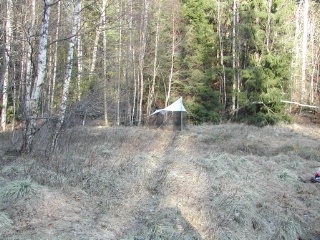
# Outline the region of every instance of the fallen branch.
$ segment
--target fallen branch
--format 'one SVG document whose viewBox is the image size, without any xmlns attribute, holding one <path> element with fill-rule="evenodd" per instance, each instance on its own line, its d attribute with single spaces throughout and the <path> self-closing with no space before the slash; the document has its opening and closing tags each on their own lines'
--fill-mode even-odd
<svg viewBox="0 0 320 240">
<path fill-rule="evenodd" d="M 285 100 L 281 100 L 281 102 L 286 103 L 298 105 L 303 107 L 307 107 L 311 108 L 320 109 L 320 106 L 315 106 L 311 105 L 303 104 L 296 102 L 289 101 Z"/>
</svg>

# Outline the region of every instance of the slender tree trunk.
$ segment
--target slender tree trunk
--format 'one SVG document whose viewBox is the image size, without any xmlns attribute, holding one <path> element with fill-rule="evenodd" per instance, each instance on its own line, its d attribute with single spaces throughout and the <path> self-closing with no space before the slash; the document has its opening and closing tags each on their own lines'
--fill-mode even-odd
<svg viewBox="0 0 320 240">
<path fill-rule="evenodd" d="M 136 122 L 138 126 L 140 123 L 139 119 L 141 115 L 140 114 L 139 112 L 140 108 L 140 95 L 141 91 L 140 84 L 141 83 L 140 76 L 140 71 L 139 66 L 137 66 L 136 71 L 136 76 L 135 81 L 136 87 L 135 91 L 136 89 L 136 105 L 135 112 L 136 110 L 135 122 Z"/>
<path fill-rule="evenodd" d="M 17 98 L 16 83 L 17 82 L 13 81 L 13 110 L 12 125 L 12 129 L 11 127 L 12 132 L 14 131 L 15 127 L 15 120 L 16 112 L 17 100 L 16 102 Z"/>
<path fill-rule="evenodd" d="M 101 32 L 101 20 L 99 24 L 99 25 L 96 29 L 96 31 L 94 43 L 92 55 L 92 58 L 90 70 L 90 77 L 92 77 L 92 75 L 95 70 L 96 63 L 97 57 L 97 55 L 99 40 Z"/>
<path fill-rule="evenodd" d="M 27 59 L 27 55 L 28 47 L 27 49 L 28 44 L 24 35 L 24 40 L 22 43 L 22 48 L 23 52 L 21 56 L 21 63 L 20 74 L 19 78 L 20 80 L 18 83 L 18 96 L 19 102 L 21 105 L 21 107 L 24 103 L 24 99 L 23 99 L 25 91 L 26 83 L 25 85 L 26 71 L 26 65 L 28 60 Z M 25 17 L 22 21 L 27 22 Z"/>
<path fill-rule="evenodd" d="M 32 67 L 33 63 L 32 57 L 33 47 L 34 30 L 35 22 L 35 0 L 32 0 L 31 5 L 31 20 L 30 29 L 28 35 L 28 41 L 26 67 L 26 73 L 25 86 L 26 84 L 25 90 L 24 113 L 26 121 L 28 122 L 28 117 L 29 119 L 28 112 L 30 105 L 31 91 L 32 79 L 31 81 L 33 71 Z"/>
<path fill-rule="evenodd" d="M 310 34 L 311 52 L 311 62 L 312 70 L 310 82 L 310 88 L 309 93 L 310 91 L 309 97 L 309 101 L 312 106 L 314 103 L 315 98 L 314 93 L 314 78 L 316 70 L 317 62 L 316 60 L 315 62 L 315 45 L 314 47 L 315 39 L 315 20 L 313 19 L 310 25 Z"/>
<path fill-rule="evenodd" d="M 131 123 L 134 124 L 136 116 L 136 103 L 138 98 L 137 95 L 138 88 L 137 87 L 137 83 L 139 80 L 137 79 L 138 77 L 135 59 L 135 51 L 133 47 L 132 51 L 133 63 L 133 75 L 134 83 L 133 81 L 134 86 L 133 93 L 133 104 L 131 114 Z"/>
<path fill-rule="evenodd" d="M 130 102 L 131 78 L 131 60 L 132 52 L 131 48 L 132 40 L 132 21 L 133 21 L 132 17 L 133 11 L 132 0 L 128 0 L 127 2 L 128 6 L 127 5 L 128 11 L 128 27 L 127 36 L 128 34 L 127 43 L 126 63 L 126 115 L 125 113 L 126 117 L 125 116 L 126 122 L 127 122 L 131 125 L 132 124 L 130 120 L 131 119 L 130 112 Z"/>
<path fill-rule="evenodd" d="M 236 36 L 237 18 L 237 0 L 234 0 L 233 3 L 233 22 L 232 41 L 232 57 L 233 74 L 233 78 L 232 91 L 233 89 L 232 98 L 232 110 L 233 112 L 236 108 L 236 96 L 237 82 L 237 78 L 236 59 Z"/>
<path fill-rule="evenodd" d="M 108 113 L 107 94 L 107 41 L 106 22 L 106 10 L 107 0 L 103 0 L 102 7 L 103 15 L 102 13 L 102 17 L 103 25 L 102 23 L 103 31 L 103 72 L 104 98 L 104 117 L 106 127 L 108 124 L 109 126 L 108 119 Z"/>
<path fill-rule="evenodd" d="M 226 77 L 224 61 L 224 52 L 223 43 L 223 39 L 221 31 L 221 15 L 220 0 L 217 1 L 218 9 L 218 33 L 219 39 L 220 57 L 220 64 L 222 67 L 222 78 L 221 89 L 222 99 L 222 103 L 226 109 L 227 96 L 226 89 Z"/>
<path fill-rule="evenodd" d="M 9 74 L 9 64 L 10 58 L 9 58 L 11 51 L 12 30 L 11 27 L 12 4 L 12 0 L 7 0 L 5 1 L 6 11 L 6 18 L 4 22 L 5 23 L 4 32 L 4 38 L 3 59 L 3 73 L 4 73 L 0 83 L 2 82 L 3 83 L 2 92 L 2 102 L 1 121 L 1 127 L 4 132 L 6 129 L 7 112 L 8 96 Z"/>
<path fill-rule="evenodd" d="M 301 81 L 301 101 L 302 103 L 306 103 L 307 98 L 306 87 L 307 64 L 308 42 L 308 36 L 309 16 L 309 0 L 305 0 L 304 3 L 303 23 L 303 28 L 302 47 L 302 64 L 301 68 L 302 72 Z"/>
<path fill-rule="evenodd" d="M 55 92 L 56 82 L 57 70 L 58 52 L 58 46 L 59 32 L 61 17 L 61 10 L 60 12 L 61 7 L 61 3 L 59 0 L 57 8 L 58 9 L 57 16 L 57 23 L 55 37 L 54 49 L 53 70 L 51 84 L 51 94 L 49 94 L 50 96 L 50 106 L 49 106 L 51 114 L 55 113 L 54 112 L 54 102 Z"/>
<path fill-rule="evenodd" d="M 155 87 L 157 72 L 158 50 L 159 44 L 160 26 L 161 20 L 160 16 L 161 12 L 161 6 L 162 2 L 160 0 L 159 3 L 157 15 L 157 20 L 155 38 L 155 44 L 154 55 L 153 68 L 153 72 L 152 83 L 151 88 L 149 92 L 147 107 L 147 115 L 148 117 L 151 113 L 151 107 L 154 100 L 155 91 Z"/>
<path fill-rule="evenodd" d="M 316 76 L 316 80 L 314 90 L 315 93 L 318 93 L 320 92 L 320 79 L 319 81 L 320 77 L 320 64 L 316 64 L 315 68 L 317 69 L 316 72 L 317 73 Z M 318 52 L 316 59 L 316 62 L 319 63 L 320 57 Z M 320 98 L 319 93 L 318 96 L 318 101 L 320 104 Z"/>
<path fill-rule="evenodd" d="M 241 83 L 240 80 L 240 59 L 241 47 L 239 43 L 239 27 L 236 27 L 236 63 L 236 79 L 237 85 L 236 94 L 236 109 L 239 109 L 239 96 Z M 238 26 L 240 21 L 240 11 L 236 10 L 236 26 Z"/>
<path fill-rule="evenodd" d="M 34 82 L 30 98 L 30 103 L 26 102 L 27 105 L 25 106 L 27 115 L 26 119 L 26 123 L 24 135 L 24 139 L 22 149 L 23 152 L 30 153 L 32 149 L 32 145 L 34 137 L 36 132 L 37 124 L 38 111 L 37 109 L 40 97 L 40 95 L 45 75 L 46 71 L 47 46 L 48 38 L 48 29 L 51 6 L 51 0 L 44 0 L 44 12 L 40 34 L 39 47 L 37 73 Z"/>
<path fill-rule="evenodd" d="M 72 29 L 71 33 L 71 37 L 69 41 L 69 45 L 66 70 L 63 83 L 63 87 L 61 104 L 60 108 L 58 121 L 56 127 L 55 133 L 53 138 L 51 150 L 52 151 L 54 150 L 58 139 L 59 134 L 61 130 L 65 117 L 69 92 L 69 87 L 70 83 L 73 64 L 74 56 L 74 51 L 76 40 L 77 29 L 78 25 L 80 10 L 80 4 L 81 0 L 75 0 L 74 12 Z"/>
<path fill-rule="evenodd" d="M 25 101 L 24 97 L 26 86 L 25 82 L 26 74 L 26 67 L 28 59 L 27 57 L 28 45 L 28 44 L 24 37 L 24 41 L 22 43 L 23 55 L 22 53 L 21 60 L 21 66 L 20 71 L 19 80 L 17 83 L 16 89 L 17 93 L 17 99 L 18 103 L 17 104 L 18 108 L 19 108 L 23 109 L 24 99 Z M 26 21 L 26 19 L 22 19 L 24 20 L 25 23 Z"/>
<path fill-rule="evenodd" d="M 148 20 L 148 4 L 149 4 L 148 0 L 144 0 L 143 3 L 144 9 L 141 18 L 140 37 L 140 44 L 139 63 L 139 69 L 140 87 L 139 106 L 139 110 L 138 125 L 141 125 L 143 116 L 143 103 L 144 83 L 144 77 L 143 73 L 144 67 L 144 60 L 146 48 L 146 39 Z"/>
<path fill-rule="evenodd" d="M 175 31 L 175 11 L 173 7 L 172 10 L 172 41 L 171 58 L 171 62 L 170 73 L 168 83 L 168 90 L 165 103 L 165 107 L 167 107 L 169 103 L 171 93 L 171 89 L 173 76 L 174 64 L 175 46 L 175 40 L 176 36 Z"/>
<path fill-rule="evenodd" d="M 292 66 L 293 72 L 291 76 L 292 88 L 290 95 L 291 93 L 291 100 L 294 101 L 298 101 L 301 99 L 300 82 L 301 78 L 299 77 L 298 76 L 298 71 L 300 60 L 300 43 L 301 45 L 300 38 L 300 31 L 301 33 L 300 24 L 300 14 L 301 8 L 303 1 L 300 1 L 295 13 L 295 35 L 294 42 L 295 46 L 294 47 L 295 57 L 293 58 L 291 66 Z M 290 106 L 290 112 L 291 110 L 291 104 Z"/>
<path fill-rule="evenodd" d="M 82 35 L 80 31 L 81 31 L 81 13 L 79 13 L 78 29 L 77 42 L 77 64 L 78 68 L 77 83 L 77 98 L 79 102 L 81 99 L 81 80 L 83 72 L 83 59 L 82 40 Z M 81 9 L 82 7 L 81 0 L 79 4 L 80 4 L 79 8 Z"/>
<path fill-rule="evenodd" d="M 270 41 L 271 25 L 271 12 L 272 4 L 272 0 L 268 0 L 268 15 L 267 19 L 266 34 L 266 46 L 268 53 L 270 50 Z"/>
<path fill-rule="evenodd" d="M 121 95 L 120 97 L 121 91 L 121 73 L 122 67 L 121 69 L 122 53 L 122 20 L 123 22 L 122 14 L 122 10 L 121 1 L 118 1 L 118 10 L 117 10 L 119 18 L 119 36 L 118 55 L 118 73 L 117 92 L 117 125 L 119 126 L 121 122 L 121 111 L 120 107 Z"/>
</svg>

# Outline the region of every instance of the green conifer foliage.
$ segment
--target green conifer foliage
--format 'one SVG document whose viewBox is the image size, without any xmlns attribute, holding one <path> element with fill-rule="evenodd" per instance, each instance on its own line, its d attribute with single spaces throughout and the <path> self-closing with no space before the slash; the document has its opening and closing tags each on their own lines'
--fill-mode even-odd
<svg viewBox="0 0 320 240">
<path fill-rule="evenodd" d="M 202 121 L 209 122 L 216 122 L 220 120 L 219 113 L 220 104 L 219 101 L 219 89 L 215 85 L 216 74 L 213 70 L 216 60 L 216 49 L 217 43 L 215 34 L 214 21 L 215 4 L 212 1 L 204 0 L 197 1 L 193 0 L 185 0 L 183 6 L 183 18 L 184 24 L 181 30 L 184 36 L 181 48 L 180 62 L 181 70 L 179 75 L 180 79 L 181 89 L 183 93 L 187 98 L 187 106 L 192 114 L 192 121 L 197 122 Z"/>
<path fill-rule="evenodd" d="M 244 3 L 241 5 L 239 29 L 239 34 L 241 41 L 239 44 L 241 64 L 241 95 L 238 114 L 234 115 L 235 120 L 247 122 L 258 125 L 272 124 L 276 122 L 284 116 L 284 105 L 279 101 L 285 98 L 285 94 L 288 90 L 290 75 L 290 64 L 292 56 L 291 49 L 293 45 L 289 43 L 293 38 L 293 32 L 288 21 L 294 5 L 294 1 L 273 0 L 269 10 L 265 1 L 253 1 L 247 4 Z"/>
</svg>

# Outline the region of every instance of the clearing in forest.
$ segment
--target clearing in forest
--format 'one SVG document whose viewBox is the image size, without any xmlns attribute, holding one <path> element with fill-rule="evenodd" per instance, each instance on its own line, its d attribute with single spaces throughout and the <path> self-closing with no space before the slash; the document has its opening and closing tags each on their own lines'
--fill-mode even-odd
<svg viewBox="0 0 320 240">
<path fill-rule="evenodd" d="M 13 141 L 11 132 L 0 133 L 0 239 L 7 239 L 178 239 L 320 239 L 319 183 L 312 183 L 308 181 L 320 165 L 320 128 L 297 125 L 269 126 L 262 128 L 236 124 L 216 125 L 190 126 L 187 131 L 177 132 L 134 127 L 118 127 L 112 128 L 84 127 L 67 129 L 61 139 L 54 154 L 48 157 L 46 153 L 46 132 L 38 134 L 36 142 L 41 143 L 30 155 L 19 155 L 14 151 L 21 140 L 16 132 Z"/>
</svg>

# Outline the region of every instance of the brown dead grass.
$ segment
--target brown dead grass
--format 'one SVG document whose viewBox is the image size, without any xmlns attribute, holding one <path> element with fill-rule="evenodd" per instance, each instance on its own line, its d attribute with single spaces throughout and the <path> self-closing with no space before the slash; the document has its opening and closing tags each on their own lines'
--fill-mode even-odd
<svg viewBox="0 0 320 240">
<path fill-rule="evenodd" d="M 0 226 L 7 226 L 0 230 L 0 239 L 289 239 L 320 239 L 319 184 L 314 184 L 307 181 L 312 177 L 320 162 L 320 129 L 296 125 L 259 128 L 250 126 L 233 124 L 216 125 L 190 126 L 188 131 L 175 132 L 133 127 L 101 128 L 93 127 L 74 128 L 66 130 L 55 153 L 48 158 L 45 154 L 45 147 L 39 146 L 33 154 L 28 156 L 18 156 L 10 144 L 12 138 L 9 133 L 0 133 L 0 156 L 2 157 L 0 169 L 0 191 L 6 188 L 12 181 L 23 180 L 31 181 L 38 186 L 36 194 L 29 195 L 10 201 L 0 197 Z"/>
</svg>

